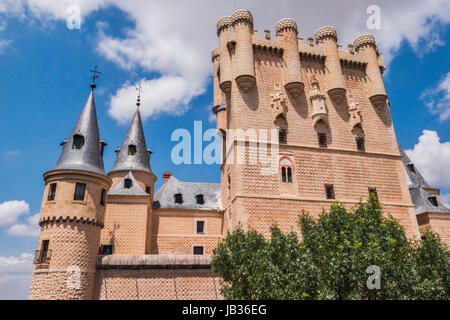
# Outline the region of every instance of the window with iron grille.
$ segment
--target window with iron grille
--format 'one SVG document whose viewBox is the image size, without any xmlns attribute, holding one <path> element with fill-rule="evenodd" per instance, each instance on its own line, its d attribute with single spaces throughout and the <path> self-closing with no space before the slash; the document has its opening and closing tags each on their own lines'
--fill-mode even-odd
<svg viewBox="0 0 450 320">
<path fill-rule="evenodd" d="M 204 247 L 202 246 L 194 246 L 193 249 L 193 254 L 196 255 L 203 255 Z"/>
<path fill-rule="evenodd" d="M 318 137 L 318 142 L 320 147 L 327 147 L 327 140 L 326 133 L 317 133 Z"/>
<path fill-rule="evenodd" d="M 204 226 L 205 222 L 203 221 L 197 221 L 196 224 L 196 230 L 197 234 L 204 234 Z"/>
<path fill-rule="evenodd" d="M 196 198 L 196 203 L 202 205 L 205 203 L 203 194 L 200 194 L 195 196 Z"/>
<path fill-rule="evenodd" d="M 130 189 L 132 187 L 132 183 L 133 184 L 131 179 L 128 178 L 124 180 L 124 188 L 126 189 Z"/>
<path fill-rule="evenodd" d="M 357 137 L 355 138 L 356 142 L 357 150 L 360 151 L 365 151 L 365 142 L 363 137 Z"/>
<path fill-rule="evenodd" d="M 432 196 L 428 197 L 428 199 L 431 204 L 436 207 L 438 206 L 438 202 L 436 196 Z"/>
<path fill-rule="evenodd" d="M 84 137 L 81 135 L 76 134 L 76 135 L 73 136 L 73 144 L 72 149 L 81 149 L 83 147 L 84 143 Z"/>
<path fill-rule="evenodd" d="M 74 195 L 74 200 L 78 200 L 83 201 L 85 196 L 86 184 L 84 183 L 76 183 Z"/>
<path fill-rule="evenodd" d="M 50 184 L 48 195 L 48 201 L 52 201 L 55 200 L 56 193 L 56 189 L 57 185 L 56 183 L 51 183 L 53 184 Z"/>
<path fill-rule="evenodd" d="M 325 184 L 326 198 L 329 199 L 335 199 L 335 197 L 334 186 L 331 184 Z"/>
<path fill-rule="evenodd" d="M 41 248 L 40 250 L 36 250 L 35 263 L 37 263 L 37 264 L 49 262 L 50 258 L 49 249 L 49 240 L 43 240 L 41 244 Z"/>
<path fill-rule="evenodd" d="M 104 189 L 102 189 L 101 194 L 100 204 L 101 206 L 105 206 L 106 198 L 106 190 Z"/>
<path fill-rule="evenodd" d="M 286 129 L 280 129 L 278 130 L 279 136 L 279 143 L 287 143 L 287 134 Z"/>
<path fill-rule="evenodd" d="M 134 145 L 129 145 L 128 148 L 128 155 L 131 156 L 135 155 L 137 150 L 136 146 Z"/>
<path fill-rule="evenodd" d="M 368 188 L 369 194 L 373 194 L 378 201 L 378 198 L 377 189 L 374 187 L 370 187 Z"/>
<path fill-rule="evenodd" d="M 179 193 L 174 195 L 174 199 L 175 203 L 180 204 L 184 203 L 183 202 L 183 199 L 182 194 Z"/>
</svg>

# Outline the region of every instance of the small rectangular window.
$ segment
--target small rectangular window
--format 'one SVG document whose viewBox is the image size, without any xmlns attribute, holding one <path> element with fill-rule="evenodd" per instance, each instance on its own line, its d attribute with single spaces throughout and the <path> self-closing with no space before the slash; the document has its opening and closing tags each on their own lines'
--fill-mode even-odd
<svg viewBox="0 0 450 320">
<path fill-rule="evenodd" d="M 438 207 L 438 202 L 436 196 L 432 196 L 428 197 L 429 202 L 433 205 L 433 206 Z"/>
<path fill-rule="evenodd" d="M 369 194 L 373 194 L 378 201 L 378 198 L 377 189 L 374 187 L 370 187 L 368 188 Z"/>
<path fill-rule="evenodd" d="M 104 189 L 102 189 L 101 194 L 100 205 L 105 206 L 106 198 L 106 190 Z"/>
<path fill-rule="evenodd" d="M 201 194 L 195 196 L 196 198 L 196 203 L 202 205 L 205 203 L 204 198 L 205 197 Z"/>
<path fill-rule="evenodd" d="M 46 263 L 49 259 L 48 249 L 49 247 L 49 240 L 43 240 L 42 242 L 41 249 L 38 255 L 38 263 Z"/>
<path fill-rule="evenodd" d="M 325 188 L 326 194 L 327 199 L 335 199 L 335 197 L 334 186 L 331 184 L 325 184 Z"/>
<path fill-rule="evenodd" d="M 202 246 L 194 246 L 193 249 L 193 254 L 196 255 L 203 255 L 204 247 Z"/>
<path fill-rule="evenodd" d="M 148 187 L 147 185 L 146 189 L 146 193 L 151 194 L 151 187 Z"/>
<path fill-rule="evenodd" d="M 56 193 L 56 189 L 57 185 L 56 183 L 51 183 L 53 184 L 50 184 L 48 195 L 48 201 L 52 201 L 55 200 Z"/>
<path fill-rule="evenodd" d="M 78 200 L 83 201 L 85 196 L 86 184 L 84 183 L 76 183 L 75 191 L 74 196 L 74 200 Z"/>
<path fill-rule="evenodd" d="M 279 143 L 287 143 L 287 134 L 286 129 L 280 129 L 278 130 L 279 134 Z"/>
<path fill-rule="evenodd" d="M 129 145 L 128 148 L 128 155 L 131 156 L 135 155 L 137 150 L 136 146 L 134 145 Z"/>
<path fill-rule="evenodd" d="M 356 137 L 355 140 L 356 138 L 356 142 L 357 150 L 360 151 L 365 151 L 365 145 L 364 138 L 362 137 Z"/>
<path fill-rule="evenodd" d="M 327 140 L 326 133 L 317 133 L 318 137 L 318 142 L 320 147 L 327 147 Z"/>
<path fill-rule="evenodd" d="M 104 255 L 111 255 L 113 252 L 113 246 L 111 245 L 102 245 L 101 248 L 101 254 Z"/>
<path fill-rule="evenodd" d="M 204 226 L 205 222 L 203 221 L 197 221 L 196 224 L 197 234 L 204 234 Z"/>
<path fill-rule="evenodd" d="M 182 194 L 176 194 L 175 193 L 174 198 L 175 203 L 180 204 L 184 203 L 183 202 Z"/>
<path fill-rule="evenodd" d="M 131 188 L 133 183 L 132 184 L 132 180 L 127 178 L 127 179 L 124 180 L 124 187 L 125 189 L 129 189 Z"/>
</svg>

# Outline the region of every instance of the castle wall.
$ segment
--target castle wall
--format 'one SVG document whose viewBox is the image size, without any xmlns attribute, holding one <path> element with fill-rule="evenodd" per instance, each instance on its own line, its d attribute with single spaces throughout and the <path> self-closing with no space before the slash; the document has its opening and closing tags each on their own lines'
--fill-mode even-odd
<svg viewBox="0 0 450 320">
<path fill-rule="evenodd" d="M 204 300 L 212 300 L 221 299 L 220 288 L 220 278 L 216 276 L 208 269 L 153 270 L 126 270 L 113 269 L 109 270 L 101 270 L 97 272 L 95 298 L 101 300 Z"/>
<path fill-rule="evenodd" d="M 194 210 L 154 209 L 152 217 L 152 245 L 151 254 L 192 254 L 193 250 L 193 246 L 204 246 L 204 254 L 212 254 L 212 251 L 216 246 L 219 240 L 223 235 L 223 214 L 216 211 Z M 196 234 L 196 220 L 205 221 L 205 230 L 204 234 Z"/>
<path fill-rule="evenodd" d="M 148 232 L 151 227 L 151 210 L 151 202 L 149 197 L 125 197 L 109 196 L 105 216 L 105 223 L 104 227 L 101 231 L 101 237 L 100 244 L 113 244 L 113 250 L 115 254 L 143 254 L 150 253 L 151 245 Z"/>
</svg>

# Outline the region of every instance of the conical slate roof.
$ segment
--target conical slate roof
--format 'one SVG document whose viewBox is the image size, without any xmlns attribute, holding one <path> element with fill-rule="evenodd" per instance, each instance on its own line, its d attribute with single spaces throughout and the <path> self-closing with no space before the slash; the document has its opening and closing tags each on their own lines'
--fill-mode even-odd
<svg viewBox="0 0 450 320">
<path fill-rule="evenodd" d="M 117 158 L 111 172 L 126 170 L 128 171 L 133 170 L 151 172 L 150 161 L 150 152 L 147 148 L 139 109 L 137 109 L 135 113 L 121 148 L 118 151 Z M 132 145 L 136 146 L 136 151 L 134 155 L 129 155 L 129 146 Z"/>
<path fill-rule="evenodd" d="M 52 170 L 79 170 L 92 172 L 105 175 L 102 154 L 102 149 L 106 142 L 100 140 L 93 90 L 91 92 L 79 117 L 68 140 L 66 140 L 61 144 L 64 148 L 56 165 Z M 81 148 L 74 147 L 74 137 L 77 135 L 82 136 L 83 141 Z"/>
</svg>

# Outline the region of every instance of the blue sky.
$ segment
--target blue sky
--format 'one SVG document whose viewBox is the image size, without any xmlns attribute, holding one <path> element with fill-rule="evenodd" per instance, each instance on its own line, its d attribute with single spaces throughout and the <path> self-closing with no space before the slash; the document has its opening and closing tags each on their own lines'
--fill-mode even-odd
<svg viewBox="0 0 450 320">
<path fill-rule="evenodd" d="M 68 30 L 65 18 L 65 7 L 59 2 L 52 7 L 52 1 L 19 1 L 23 6 L 15 7 L 7 0 L 0 0 L 0 174 L 3 182 L 0 186 L 0 204 L 11 201 L 25 201 L 28 207 L 22 205 L 21 214 L 13 221 L 2 223 L 0 210 L 0 297 L 17 297 L 26 298 L 26 284 L 29 278 L 29 265 L 23 269 L 24 278 L 18 277 L 17 287 L 1 278 L 12 271 L 1 264 L 18 265 L 29 263 L 29 257 L 19 255 L 34 252 L 37 239 L 28 228 L 11 236 L 10 228 L 16 224 L 29 225 L 28 219 L 39 212 L 43 188 L 42 174 L 55 165 L 61 150 L 59 143 L 68 136 L 89 93 L 90 69 L 96 64 L 103 75 L 97 80 L 96 103 L 101 136 L 109 143 L 104 154 L 105 168 L 109 172 L 115 159 L 114 149 L 122 144 L 135 103 L 134 83 L 144 79 L 143 103 L 144 127 L 148 146 L 152 148 L 151 167 L 159 179 L 156 187 L 160 187 L 163 171 L 170 170 L 181 180 L 220 181 L 218 165 L 193 165 L 175 166 L 170 160 L 170 152 L 175 143 L 170 141 L 171 132 L 179 127 L 192 131 L 195 119 L 203 121 L 203 130 L 216 127 L 210 120 L 210 110 L 212 106 L 212 89 L 210 52 L 217 45 L 215 37 L 215 21 L 221 16 L 232 13 L 235 5 L 219 5 L 196 10 L 187 8 L 185 14 L 193 15 L 187 20 L 182 19 L 183 8 L 179 8 L 180 19 L 173 22 L 171 18 L 171 6 L 162 5 L 149 8 L 149 23 L 141 13 L 150 5 L 138 0 L 134 6 L 114 5 L 114 1 L 69 1 L 80 4 L 83 19 L 80 29 Z M 449 106 L 450 96 L 450 12 L 449 7 L 442 7 L 443 2 L 433 0 L 435 12 L 415 13 L 422 8 L 420 2 L 413 2 L 410 17 L 398 19 L 400 8 L 379 0 L 386 27 L 374 32 L 382 51 L 387 54 L 388 68 L 385 80 L 391 106 L 391 112 L 398 140 L 430 182 L 440 188 L 445 199 L 450 203 L 450 175 L 448 167 L 450 156 Z M 313 35 L 313 30 L 325 24 L 334 24 L 349 44 L 355 35 L 368 32 L 361 21 L 366 19 L 365 6 L 360 4 L 360 15 L 351 22 L 347 22 L 354 17 L 342 17 L 343 23 L 338 15 L 310 8 L 311 12 L 318 12 L 318 21 L 308 19 L 308 7 L 294 17 L 304 28 L 299 34 L 306 38 Z M 280 7 L 272 9 L 270 2 L 241 1 L 242 5 L 253 12 L 257 29 L 274 28 L 276 21 L 288 15 L 298 5 L 283 0 Z M 407 21 L 418 18 L 417 25 L 402 27 L 395 35 L 390 29 L 396 21 Z M 153 32 L 152 18 L 156 19 L 163 31 Z M 13 288 L 9 296 L 1 288 Z M 161 10 L 157 17 L 150 9 Z M 173 32 L 171 37 L 163 34 L 168 31 Z M 173 29 L 164 29 L 164 22 Z"/>
</svg>

